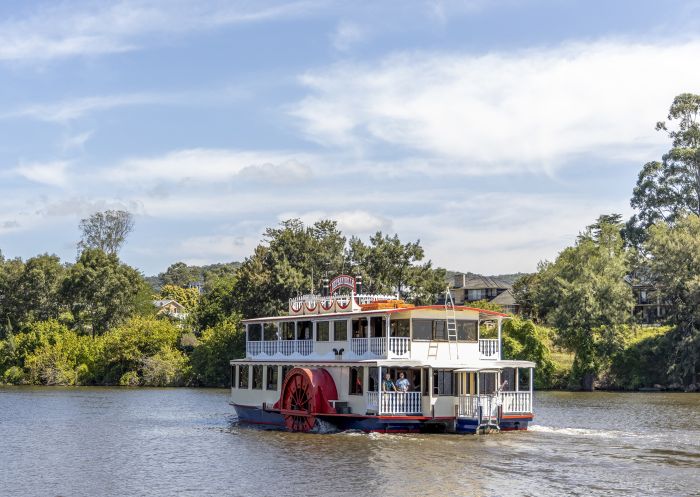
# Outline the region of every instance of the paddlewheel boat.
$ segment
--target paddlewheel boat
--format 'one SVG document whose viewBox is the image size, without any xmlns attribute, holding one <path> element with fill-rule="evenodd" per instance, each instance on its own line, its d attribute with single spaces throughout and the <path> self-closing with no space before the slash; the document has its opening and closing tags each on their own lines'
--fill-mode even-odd
<svg viewBox="0 0 700 497">
<path fill-rule="evenodd" d="M 425 431 L 473 433 L 507 430 L 525 430 L 533 417 L 532 403 L 534 362 L 502 359 L 501 328 L 507 314 L 464 306 L 455 306 L 448 291 L 443 305 L 416 306 L 405 303 L 392 295 L 363 294 L 361 278 L 342 275 L 324 283 L 321 295 L 306 295 L 289 299 L 289 315 L 243 320 L 246 336 L 246 359 L 231 360 L 231 400 L 240 421 L 299 432 L 355 429 L 367 432 L 414 432 Z"/>
</svg>

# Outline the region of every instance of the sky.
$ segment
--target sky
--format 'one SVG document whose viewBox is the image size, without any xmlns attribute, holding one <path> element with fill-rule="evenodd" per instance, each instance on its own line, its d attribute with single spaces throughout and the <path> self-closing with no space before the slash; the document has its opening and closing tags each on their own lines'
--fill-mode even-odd
<svg viewBox="0 0 700 497">
<path fill-rule="evenodd" d="M 132 211 L 136 225 L 119 256 L 146 274 L 157 274 L 176 261 L 198 264 L 243 260 L 263 238 L 264 229 L 288 218 L 336 220 L 344 233 L 366 239 L 378 229 L 407 241 L 420 240 L 433 264 L 450 269 L 488 274 L 535 271 L 538 261 L 551 260 L 602 213 L 633 214 L 628 202 L 640 168 L 670 147 L 668 138 L 653 129 L 679 92 L 700 93 L 700 1 L 428 0 L 334 2 L 322 0 L 278 1 L 133 0 L 108 2 L 0 1 L 0 249 L 6 258 L 55 253 L 68 262 L 75 259 L 80 219 L 107 208 Z"/>
</svg>

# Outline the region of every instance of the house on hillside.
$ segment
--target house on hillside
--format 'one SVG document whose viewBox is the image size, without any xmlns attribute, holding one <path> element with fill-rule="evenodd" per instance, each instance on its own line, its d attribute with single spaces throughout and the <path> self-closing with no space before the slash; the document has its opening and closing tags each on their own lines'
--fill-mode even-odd
<svg viewBox="0 0 700 497">
<path fill-rule="evenodd" d="M 188 315 L 184 306 L 179 303 L 175 300 L 171 299 L 166 299 L 164 300 L 154 300 L 153 302 L 154 306 L 158 309 L 157 314 L 160 315 L 165 315 L 177 319 L 182 320 L 186 319 L 187 315 Z"/>
<path fill-rule="evenodd" d="M 652 280 L 646 272 L 639 270 L 625 277 L 625 281 L 631 286 L 634 298 L 635 304 L 633 315 L 636 321 L 642 324 L 656 324 L 662 322 L 666 317 L 668 310 L 668 303 L 663 301 L 660 294 L 654 284 Z"/>
<path fill-rule="evenodd" d="M 487 300 L 492 303 L 502 306 L 505 312 L 515 314 L 520 310 L 512 292 L 512 285 L 504 281 L 493 278 L 477 275 L 472 275 L 461 273 L 457 273 L 454 277 L 450 290 L 455 304 L 460 305 L 468 305 L 469 303 L 481 300 Z"/>
</svg>

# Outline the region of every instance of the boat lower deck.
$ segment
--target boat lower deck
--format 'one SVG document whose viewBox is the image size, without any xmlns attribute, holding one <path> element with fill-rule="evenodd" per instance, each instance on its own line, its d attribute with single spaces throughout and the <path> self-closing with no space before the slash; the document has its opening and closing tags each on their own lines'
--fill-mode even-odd
<svg viewBox="0 0 700 497">
<path fill-rule="evenodd" d="M 449 432 L 471 434 L 479 432 L 480 422 L 477 418 L 459 417 L 401 416 L 388 416 L 365 414 L 326 414 L 315 416 L 316 420 L 313 432 L 356 430 L 367 432 L 398 433 L 437 432 Z M 262 426 L 274 429 L 289 430 L 285 415 L 281 410 L 236 404 L 233 405 L 237 413 L 239 422 Z M 531 414 L 510 416 L 503 416 L 497 419 L 498 427 L 501 431 L 526 430 L 532 418 Z"/>
</svg>

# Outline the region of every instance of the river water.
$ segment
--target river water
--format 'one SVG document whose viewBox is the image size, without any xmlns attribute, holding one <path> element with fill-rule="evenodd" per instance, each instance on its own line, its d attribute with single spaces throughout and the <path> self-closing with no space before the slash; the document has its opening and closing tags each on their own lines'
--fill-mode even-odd
<svg viewBox="0 0 700 497">
<path fill-rule="evenodd" d="M 482 436 L 460 435 L 412 435 L 343 433 L 326 435 L 295 434 L 260 430 L 237 425 L 225 390 L 193 389 L 145 389 L 0 387 L 0 497 L 9 496 L 333 496 L 555 496 L 576 495 L 683 496 L 700 495 L 700 394 L 582 393 L 537 392 L 535 401 L 536 419 L 531 431 Z"/>
</svg>

